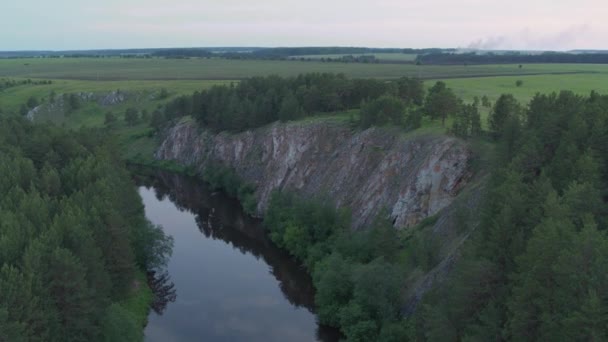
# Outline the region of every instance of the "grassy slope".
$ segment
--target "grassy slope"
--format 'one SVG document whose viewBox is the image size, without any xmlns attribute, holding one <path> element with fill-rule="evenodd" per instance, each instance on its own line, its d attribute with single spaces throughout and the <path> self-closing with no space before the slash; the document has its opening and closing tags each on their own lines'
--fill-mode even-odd
<svg viewBox="0 0 608 342">
<path fill-rule="evenodd" d="M 150 310 L 150 306 L 153 300 L 154 295 L 151 289 L 146 285 L 147 281 L 145 273 L 141 271 L 137 273 L 134 289 L 133 287 L 131 294 L 124 301 L 120 303 L 121 306 L 131 313 L 139 325 L 143 327 L 148 323 L 148 314 Z"/>
</svg>

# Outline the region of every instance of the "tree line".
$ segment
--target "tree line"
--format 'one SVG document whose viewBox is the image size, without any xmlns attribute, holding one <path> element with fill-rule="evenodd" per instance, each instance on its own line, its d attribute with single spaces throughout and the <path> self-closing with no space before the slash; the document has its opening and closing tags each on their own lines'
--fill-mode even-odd
<svg viewBox="0 0 608 342">
<path fill-rule="evenodd" d="M 541 340 L 566 341 L 602 341 L 608 339 L 608 278 L 605 271 L 608 260 L 608 239 L 606 232 L 608 221 L 608 97 L 593 93 L 586 97 L 565 91 L 558 94 L 537 94 L 527 106 L 522 106 L 510 95 L 504 95 L 496 102 L 490 121 L 491 134 L 497 145 L 495 165 L 488 186 L 488 197 L 481 211 L 481 223 L 465 247 L 462 258 L 446 283 L 427 295 L 420 310 L 411 319 L 411 339 L 422 341 L 536 341 Z"/>
<path fill-rule="evenodd" d="M 331 113 L 361 107 L 362 103 L 376 100 L 383 96 L 390 96 L 403 103 L 403 109 L 410 106 L 419 106 L 423 104 L 425 92 L 423 82 L 418 79 L 405 77 L 398 80 L 389 82 L 372 79 L 349 79 L 341 74 L 310 73 L 290 78 L 283 78 L 278 76 L 256 77 L 243 80 L 237 84 L 217 86 L 185 96 L 178 97 L 166 105 L 163 113 L 156 114 L 156 122 L 160 125 L 167 120 L 186 115 L 192 115 L 203 127 L 217 131 L 230 131 L 237 132 L 262 126 L 275 121 L 289 121 L 326 113 Z M 405 111 L 398 114 L 405 117 Z M 368 115 L 376 115 L 370 111 Z"/>
<path fill-rule="evenodd" d="M 218 132 L 223 131 L 238 132 L 259 127 L 277 121 L 289 121 L 348 110 L 360 109 L 357 125 L 363 129 L 390 124 L 402 127 L 406 130 L 412 130 L 420 127 L 425 116 L 431 119 L 440 121 L 451 134 L 464 138 L 482 135 L 479 106 L 492 107 L 487 97 L 477 98 L 470 104 L 464 103 L 443 81 L 437 81 L 427 92 L 421 79 L 404 77 L 393 81 L 387 81 L 371 79 L 349 79 L 341 74 L 323 74 L 313 73 L 291 78 L 275 76 L 248 78 L 237 84 L 214 86 L 209 89 L 195 92 L 191 95 L 178 97 L 167 104 L 163 111 L 157 110 L 151 114 L 151 125 L 158 130 L 162 129 L 168 122 L 185 115 L 192 115 L 202 127 Z M 447 127 L 446 122 L 448 118 L 453 118 L 451 126 Z"/>
<path fill-rule="evenodd" d="M 608 53 L 573 53 L 547 52 L 539 54 L 503 53 L 486 53 L 482 54 L 476 53 L 450 53 L 441 52 L 437 53 L 421 54 L 415 59 L 418 64 L 439 64 L 443 65 L 464 64 L 511 64 L 534 63 L 573 63 L 596 64 L 604 64 L 608 63 Z"/>
<path fill-rule="evenodd" d="M 21 118 L 0 119 L 0 191 L 3 195 L 0 199 L 0 341 L 133 341 L 142 339 L 142 318 L 122 303 L 138 289 L 147 285 L 135 282 L 136 274 L 162 266 L 171 250 L 172 240 L 165 236 L 161 228 L 153 225 L 145 219 L 142 202 L 131 182 L 130 176 L 118 160 L 102 130 L 85 130 L 70 132 L 48 125 L 34 125 Z"/>
</svg>

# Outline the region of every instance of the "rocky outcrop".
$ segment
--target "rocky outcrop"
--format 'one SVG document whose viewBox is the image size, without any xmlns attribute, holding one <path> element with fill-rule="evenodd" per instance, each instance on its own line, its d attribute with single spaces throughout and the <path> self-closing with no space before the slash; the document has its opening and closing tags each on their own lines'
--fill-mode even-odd
<svg viewBox="0 0 608 342">
<path fill-rule="evenodd" d="M 202 169 L 210 162 L 220 162 L 234 169 L 245 180 L 257 186 L 258 214 L 263 214 L 273 190 L 278 189 L 294 190 L 308 196 L 326 195 L 338 205 L 351 208 L 353 216 L 353 227 L 358 228 L 369 225 L 383 208 L 387 210 L 396 227 L 408 227 L 448 206 L 470 177 L 469 164 L 471 152 L 462 141 L 451 137 L 432 135 L 408 136 L 397 130 L 375 128 L 353 133 L 346 123 L 328 122 L 273 124 L 263 128 L 236 134 L 221 133 L 216 134 L 200 129 L 194 122 L 183 122 L 170 129 L 156 154 L 157 159 L 174 161 Z"/>
</svg>

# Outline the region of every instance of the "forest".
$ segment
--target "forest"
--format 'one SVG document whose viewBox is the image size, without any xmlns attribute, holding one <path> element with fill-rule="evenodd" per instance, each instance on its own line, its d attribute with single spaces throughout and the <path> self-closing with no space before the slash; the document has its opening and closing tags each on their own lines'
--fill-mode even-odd
<svg viewBox="0 0 608 342">
<path fill-rule="evenodd" d="M 289 191 L 273 194 L 264 222 L 272 241 L 300 261 L 314 279 L 316 312 L 321 323 L 339 328 L 349 341 L 467 341 L 608 340 L 608 277 L 604 275 L 608 260 L 608 209 L 608 96 L 592 92 L 585 97 L 569 91 L 535 95 L 529 104 L 520 103 L 512 94 L 500 95 L 493 103 L 484 96 L 465 103 L 445 82 L 437 81 L 425 87 L 420 79 L 406 77 L 394 80 L 350 79 L 343 75 L 314 73 L 291 77 L 252 77 L 235 84 L 216 85 L 189 95 L 172 97 L 164 90 L 168 102 L 144 117 L 155 130 L 145 135 L 150 137 L 189 114 L 203 127 L 215 131 L 239 132 L 272 123 L 335 115 L 348 110 L 358 114 L 350 122 L 356 131 L 386 125 L 409 131 L 421 127 L 423 120 L 441 122 L 442 133 L 469 140 L 471 145 L 491 144 L 492 150 L 485 186 L 488 198 L 473 215 L 481 217 L 478 227 L 464 217 L 457 230 L 471 232 L 449 277 L 425 296 L 415 313 L 403 313 L 402 302 L 403 285 L 413 268 L 429 272 L 436 264 L 433 242 L 414 237 L 406 242 L 382 214 L 368 229 L 351 232 L 348 208 L 336 210 L 327 198 L 307 199 Z M 142 204 L 112 142 L 112 121 L 103 129 L 83 129 L 69 132 L 57 127 L 6 118 L 0 120 L 0 188 L 5 195 L 0 201 L 0 328 L 8 341 L 128 341 L 142 339 L 142 315 L 128 304 L 145 273 L 162 267 L 171 251 L 171 240 L 145 219 Z M 255 211 L 255 187 L 242 181 L 234 171 L 222 165 L 212 165 L 200 175 L 212 186 L 240 199 L 247 212 Z M 72 96 L 64 100 L 73 109 Z M 479 113 L 489 112 L 487 122 Z"/>
<path fill-rule="evenodd" d="M 305 199 L 292 192 L 275 193 L 264 221 L 273 241 L 304 263 L 311 274 L 317 291 L 315 299 L 320 321 L 331 326 L 339 327 L 349 341 L 540 341 L 602 341 L 608 339 L 606 304 L 608 300 L 608 278 L 604 271 L 608 263 L 607 208 L 608 188 L 608 96 L 591 93 L 587 98 L 565 91 L 558 94 L 537 94 L 528 107 L 523 106 L 510 95 L 502 95 L 491 110 L 487 135 L 497 146 L 487 190 L 489 198 L 482 207 L 480 224 L 466 243 L 460 260 L 446 282 L 426 295 L 415 314 L 405 317 L 400 312 L 400 285 L 408 275 L 400 265 L 398 256 L 404 249 L 414 248 L 407 261 L 428 270 L 425 247 L 423 240 L 404 246 L 383 214 L 373 226 L 353 233 L 349 229 L 349 213 L 343 209 L 337 210 L 324 199 Z M 468 230 L 470 220 L 462 219 L 457 230 Z"/>
<path fill-rule="evenodd" d="M 3 195 L 0 201 L 0 341 L 136 341 L 142 339 L 142 327 L 145 322 L 150 303 L 136 304 L 139 293 L 147 289 L 145 273 L 163 266 L 171 252 L 172 240 L 163 233 L 162 229 L 149 223 L 145 218 L 141 199 L 132 184 L 130 174 L 116 157 L 117 154 L 104 131 L 88 129 L 72 132 L 53 126 L 38 124 L 16 118 L 0 118 L 0 191 Z"/>
<path fill-rule="evenodd" d="M 420 79 L 404 77 L 392 82 L 370 79 L 350 79 L 341 74 L 329 74 L 311 73 L 292 78 L 275 76 L 247 78 L 236 85 L 224 85 L 214 86 L 209 89 L 194 93 L 190 96 L 181 96 L 166 105 L 163 113 L 158 112 L 153 115 L 157 127 L 162 123 L 180 116 L 191 115 L 204 127 L 217 131 L 228 131 L 237 132 L 262 126 L 275 121 L 290 121 L 326 113 L 333 113 L 363 106 L 368 102 L 381 101 L 386 102 L 383 96 L 389 97 L 398 103 L 396 109 L 403 109 L 403 113 L 399 112 L 398 116 L 405 115 L 405 107 L 423 105 L 425 92 L 423 83 Z M 378 110 L 371 109 L 366 112 L 370 117 L 365 122 L 384 122 L 390 120 L 380 117 L 384 115 Z M 442 91 L 436 99 L 443 99 L 442 95 L 448 95 L 455 99 L 455 95 Z"/>
<path fill-rule="evenodd" d="M 507 340 L 516 341 L 602 341 L 608 339 L 606 304 L 608 300 L 608 279 L 605 270 L 608 263 L 607 210 L 608 186 L 608 96 L 594 93 L 584 97 L 565 91 L 558 94 L 537 94 L 527 107 L 522 106 L 509 95 L 504 95 L 496 104 L 490 119 L 490 133 L 497 143 L 496 159 L 488 187 L 488 199 L 481 212 L 482 220 L 463 252 L 463 256 L 449 280 L 425 298 L 423 307 L 411 319 L 414 340 L 471 341 Z"/>
<path fill-rule="evenodd" d="M 333 115 L 337 112 L 355 109 L 360 110 L 357 120 L 354 116 L 350 119 L 354 124 L 364 129 L 374 126 L 392 125 L 401 127 L 406 131 L 413 130 L 421 127 L 424 116 L 441 122 L 445 128 L 447 118 L 452 118 L 449 131 L 458 137 L 466 138 L 481 135 L 482 124 L 479 106 L 490 107 L 487 97 L 475 98 L 473 104 L 466 104 L 442 81 L 437 82 L 426 91 L 421 79 L 404 77 L 394 81 L 385 81 L 370 79 L 350 79 L 341 74 L 323 74 L 313 73 L 291 78 L 275 76 L 248 78 L 237 84 L 214 86 L 207 90 L 198 91 L 189 96 L 180 96 L 165 105 L 163 111 L 157 110 L 152 113 L 151 124 L 156 130 L 160 130 L 169 122 L 187 115 L 193 116 L 201 126 L 216 132 L 225 131 L 238 132 L 263 126 L 276 121 L 284 122 L 322 115 Z"/>
</svg>

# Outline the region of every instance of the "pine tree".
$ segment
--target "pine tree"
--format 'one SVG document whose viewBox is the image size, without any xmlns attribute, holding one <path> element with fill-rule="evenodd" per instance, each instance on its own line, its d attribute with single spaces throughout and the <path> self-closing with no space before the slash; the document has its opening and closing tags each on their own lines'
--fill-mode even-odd
<svg viewBox="0 0 608 342">
<path fill-rule="evenodd" d="M 497 100 L 489 117 L 489 124 L 490 130 L 494 135 L 495 137 L 499 137 L 503 135 L 503 131 L 510 120 L 517 118 L 520 114 L 521 110 L 520 106 L 516 99 L 511 94 L 503 94 Z"/>
<path fill-rule="evenodd" d="M 97 336 L 99 332 L 91 314 L 95 304 L 92 298 L 92 294 L 87 286 L 86 275 L 86 270 L 74 255 L 67 250 L 59 248 L 53 252 L 49 261 L 49 269 L 50 281 L 48 285 L 50 294 L 57 309 L 58 314 L 61 327 L 61 331 L 57 337 L 62 340 L 67 341 L 89 341 Z"/>
</svg>

